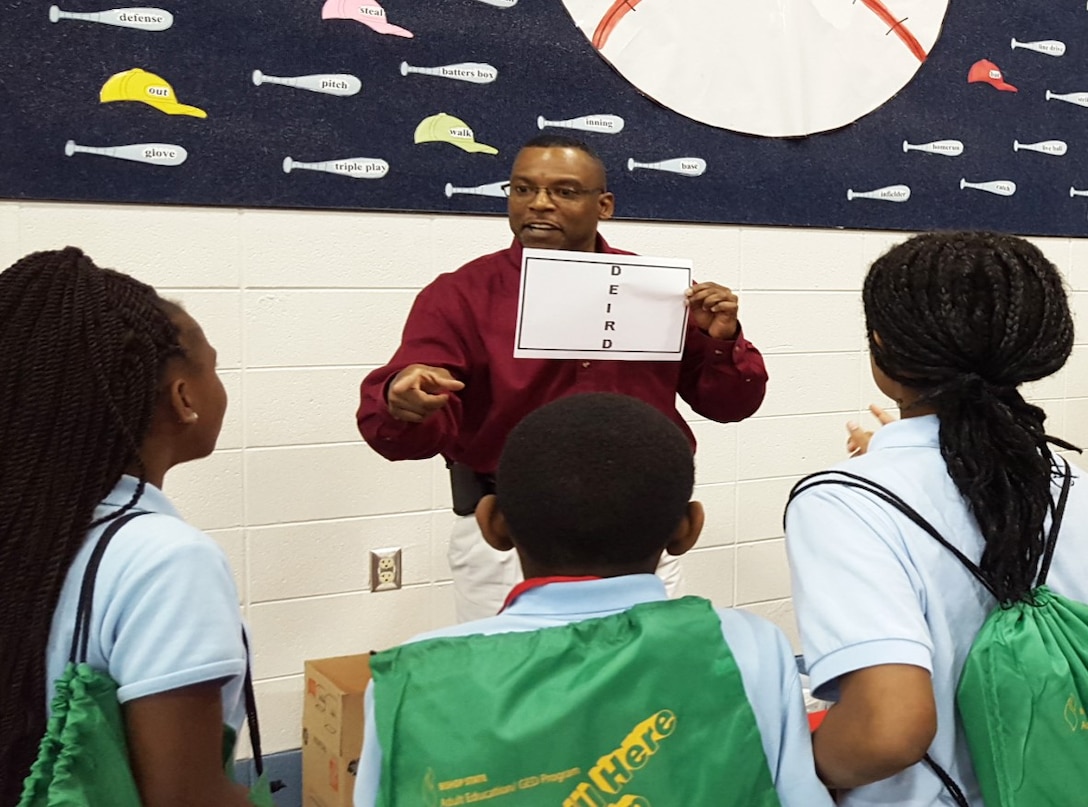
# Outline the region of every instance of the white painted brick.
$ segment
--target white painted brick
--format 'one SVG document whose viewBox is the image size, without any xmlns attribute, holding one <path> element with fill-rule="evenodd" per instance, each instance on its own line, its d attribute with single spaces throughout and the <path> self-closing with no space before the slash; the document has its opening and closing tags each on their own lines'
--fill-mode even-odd
<svg viewBox="0 0 1088 807">
<path fill-rule="evenodd" d="M 742 228 L 740 232 L 740 248 L 743 265 L 745 290 L 795 290 L 848 291 L 857 294 L 868 268 L 865 237 L 860 233 L 847 231 L 824 231 L 796 228 Z"/>
<path fill-rule="evenodd" d="M 1026 238 L 1040 249 L 1048 260 L 1057 266 L 1066 277 L 1068 283 L 1072 279 L 1069 275 L 1069 269 L 1073 264 L 1072 256 L 1078 239 L 1031 236 Z"/>
<path fill-rule="evenodd" d="M 1082 238 L 1070 239 L 1069 256 L 1065 263 L 1061 263 L 1055 258 L 1048 255 L 1062 270 L 1068 284 L 1070 288 L 1079 291 L 1088 291 L 1088 240 Z"/>
<path fill-rule="evenodd" d="M 429 588 L 430 599 L 429 608 L 431 623 L 427 630 L 432 630 L 452 625 L 456 623 L 455 601 L 452 584 L 448 583 L 438 583 Z"/>
<path fill-rule="evenodd" d="M 845 424 L 849 421 L 855 421 L 863 430 L 875 433 L 881 426 L 881 422 L 872 414 L 867 405 L 852 413 L 848 417 L 843 419 L 841 426 L 841 443 L 836 456 L 832 458 L 828 465 L 843 459 L 848 457 L 847 445 L 849 434 Z M 877 391 L 873 387 L 875 398 L 871 396 L 865 399 L 873 402 L 880 406 L 894 421 L 900 418 L 900 410 L 894 404 Z"/>
<path fill-rule="evenodd" d="M 239 527 L 244 525 L 242 466 L 243 468 L 243 452 L 235 450 L 217 450 L 210 456 L 201 460 L 185 463 L 172 469 L 166 478 L 165 491 L 186 520 L 204 531 Z"/>
<path fill-rule="evenodd" d="M 888 411 L 897 408 L 896 403 L 889 398 L 878 387 L 873 377 L 870 354 L 866 351 L 861 354 L 860 385 L 861 392 L 858 401 L 858 409 L 863 412 L 867 412 L 869 405 L 874 404 Z"/>
<path fill-rule="evenodd" d="M 755 416 L 773 416 L 851 411 L 857 407 L 857 391 L 860 383 L 861 361 L 859 352 L 843 353 L 773 354 L 764 357 L 769 376 L 766 398 Z"/>
<path fill-rule="evenodd" d="M 1081 346 L 1075 346 L 1070 357 L 1062 371 L 1066 378 L 1065 394 L 1070 398 L 1088 397 L 1088 348 Z"/>
<path fill-rule="evenodd" d="M 393 591 L 371 593 L 367 592 L 253 604 L 249 610 L 249 622 L 254 640 L 254 675 L 261 679 L 302 673 L 304 660 L 385 649 L 401 643 L 417 634 L 431 629 L 435 621 L 430 586 L 417 586 Z"/>
<path fill-rule="evenodd" d="M 269 753 L 298 748 L 303 660 L 391 646 L 419 632 L 455 622 L 446 553 L 451 522 L 448 474 L 441 461 L 389 463 L 364 446 L 354 427 L 359 383 L 368 368 L 387 362 L 397 344 L 415 290 L 439 274 L 511 243 L 502 200 L 494 200 L 496 215 L 449 216 L 360 212 L 202 209 L 0 201 L 0 267 L 36 249 L 81 245 L 100 263 L 131 273 L 189 307 L 219 351 L 221 372 L 231 403 L 215 455 L 171 471 L 166 491 L 191 522 L 211 533 L 231 562 L 253 631 L 264 742 Z M 700 542 L 683 560 L 685 590 L 724 605 L 736 602 L 778 624 L 798 647 L 781 532 L 781 511 L 794 479 L 845 457 L 845 419 L 877 427 L 865 408 L 870 402 L 891 405 L 870 380 L 859 289 L 869 263 L 908 234 L 619 221 L 604 224 L 601 231 L 614 246 L 648 255 L 690 257 L 698 278 L 739 288 L 745 333 L 766 354 L 771 376 L 767 399 L 756 417 L 737 425 L 714 425 L 677 402 L 699 439 L 697 499 L 706 505 L 707 524 Z M 1088 239 L 1034 239 L 1067 277 L 1078 322 L 1077 346 L 1065 371 L 1023 389 L 1051 414 L 1047 430 L 1077 443 L 1088 443 Z M 404 547 L 406 588 L 396 592 L 367 593 L 366 550 L 390 544 Z"/>
<path fill-rule="evenodd" d="M 160 294 L 167 299 L 180 303 L 200 325 L 210 343 L 218 353 L 217 364 L 220 369 L 233 369 L 242 367 L 242 336 L 240 318 L 241 294 L 237 291 L 216 291 L 170 288 L 159 288 Z"/>
<path fill-rule="evenodd" d="M 304 698 L 305 678 L 302 674 L 254 682 L 254 689 L 260 722 L 262 751 L 267 755 L 301 748 L 302 709 Z M 245 746 L 239 745 L 239 758 L 249 758 L 248 733 L 243 731 L 243 737 L 247 741 Z"/>
<path fill-rule="evenodd" d="M 705 548 L 717 546 L 730 546 L 735 543 L 736 533 L 736 484 L 723 484 L 699 485 L 694 489 L 692 498 L 702 503 L 705 511 L 705 524 L 697 545 Z"/>
<path fill-rule="evenodd" d="M 1081 345 L 1088 344 L 1088 292 L 1074 292 L 1069 295 L 1070 307 L 1074 318 L 1075 334 L 1074 338 L 1075 344 Z"/>
<path fill-rule="evenodd" d="M 826 415 L 808 415 L 785 418 L 752 418 L 738 425 L 738 439 L 740 463 L 738 479 L 745 480 L 797 475 L 817 471 L 843 458 L 846 434 L 841 414 Z"/>
<path fill-rule="evenodd" d="M 737 474 L 737 449 L 736 424 L 722 424 L 705 420 L 690 424 L 697 442 L 697 450 L 695 460 L 697 484 L 709 484 L 735 481 Z"/>
<path fill-rule="evenodd" d="M 710 600 L 716 607 L 729 607 L 733 604 L 735 571 L 735 547 L 701 547 L 697 546 L 681 558 L 682 579 L 681 594 L 699 596 Z"/>
<path fill-rule="evenodd" d="M 487 216 L 478 215 L 448 216 L 435 216 L 430 219 L 431 226 L 430 237 L 435 245 L 435 263 L 432 275 L 453 271 L 478 257 L 508 248 L 513 243 L 513 236 L 507 221 L 505 201 L 494 199 L 495 211 L 501 215 Z"/>
<path fill-rule="evenodd" d="M 855 412 L 851 419 L 855 421 L 865 430 L 874 431 L 880 427 L 880 421 L 867 406 Z M 882 401 L 875 402 L 882 410 L 894 420 L 899 419 L 901 413 L 898 407 L 885 397 Z M 843 436 L 844 456 L 845 458 L 845 446 L 849 435 L 844 423 Z"/>
<path fill-rule="evenodd" d="M 783 515 L 789 492 L 799 477 L 790 477 L 757 480 L 738 483 L 737 498 L 737 528 L 738 542 L 752 542 L 783 537 Z"/>
<path fill-rule="evenodd" d="M 868 231 L 863 234 L 865 243 L 864 248 L 865 260 L 869 266 L 893 247 L 904 242 L 913 235 L 909 233 L 882 231 Z"/>
<path fill-rule="evenodd" d="M 247 447 L 265 447 L 354 441 L 361 440 L 356 426 L 355 413 L 359 403 L 359 385 L 369 368 L 329 368 L 253 369 L 246 373 L 246 397 L 244 409 L 245 438 Z"/>
<path fill-rule="evenodd" d="M 245 255 L 244 284 L 250 288 L 355 288 L 378 287 L 419 288 L 429 283 L 435 273 L 435 245 L 430 235 L 431 223 L 427 217 L 344 211 L 245 210 L 240 219 L 241 239 Z"/>
<path fill-rule="evenodd" d="M 735 602 L 740 606 L 758 602 L 788 598 L 791 594 L 789 570 L 784 540 L 775 540 L 756 543 L 737 545 L 737 577 Z"/>
<path fill-rule="evenodd" d="M 431 513 L 422 513 L 333 521 L 297 523 L 248 528 L 247 534 L 250 563 L 250 602 L 255 603 L 319 595 L 369 591 L 369 552 L 374 549 L 397 547 L 402 548 L 402 585 L 425 583 L 431 581 Z"/>
<path fill-rule="evenodd" d="M 1069 402 L 1064 400 L 1054 400 L 1036 401 L 1035 404 L 1041 407 L 1046 414 L 1045 430 L 1049 434 L 1064 438 L 1067 427 L 1077 429 L 1077 423 L 1068 406 Z"/>
<path fill-rule="evenodd" d="M 251 368 L 344 365 L 381 365 L 390 359 L 398 344 L 405 320 L 415 296 L 413 291 L 285 291 L 271 290 L 245 293 L 245 328 L 247 366 Z"/>
<path fill-rule="evenodd" d="M 1084 471 L 1085 461 L 1082 455 L 1074 451 L 1060 450 L 1056 453 L 1066 460 Z"/>
<path fill-rule="evenodd" d="M 1036 401 L 1062 398 L 1065 394 L 1068 371 L 1064 368 L 1052 375 L 1034 382 L 1027 383 L 1021 386 L 1020 390 L 1025 399 Z"/>
<path fill-rule="evenodd" d="M 235 760 L 241 760 L 250 759 L 252 756 L 252 747 L 248 735 L 248 730 L 245 723 L 243 723 L 241 734 L 236 740 L 235 753 Z M 259 712 L 260 716 L 262 737 L 262 749 L 264 749 L 263 737 L 265 732 L 264 727 L 264 712 Z M 255 695 L 257 691 L 257 682 L 254 682 Z M 259 705 L 257 709 L 262 709 Z M 258 695 L 258 702 L 260 700 Z M 268 753 L 266 749 L 265 753 Z"/>
<path fill-rule="evenodd" d="M 228 395 L 228 404 L 220 434 L 217 443 L 217 449 L 237 449 L 244 447 L 243 436 L 243 427 L 244 403 L 242 391 L 242 374 L 240 370 L 225 370 L 217 372 Z"/>
<path fill-rule="evenodd" d="M 676 409 L 683 419 L 690 424 L 706 420 L 707 419 L 697 413 L 681 398 L 677 395 L 676 400 Z"/>
<path fill-rule="evenodd" d="M 645 222 L 624 221 L 608 224 L 606 236 L 611 246 L 647 256 L 685 258 L 693 261 L 693 277 L 697 282 L 712 281 L 739 291 L 742 287 L 739 232 L 735 228 L 710 225 L 663 223 L 659 226 L 647 227 Z"/>
<path fill-rule="evenodd" d="M 778 353 L 857 351 L 865 345 L 864 323 L 859 294 L 852 292 L 747 292 L 742 303 L 742 315 L 746 336 L 766 355 Z"/>
<path fill-rule="evenodd" d="M 24 203 L 21 207 L 20 247 L 24 253 L 45 249 L 57 249 L 69 245 L 80 247 L 99 265 L 122 271 L 158 288 L 237 288 L 241 278 L 240 268 L 239 217 L 237 211 L 224 208 L 191 208 L 40 203 Z"/>
<path fill-rule="evenodd" d="M 24 251 L 20 242 L 19 232 L 20 210 L 18 203 L 7 201 L 0 201 L 0 270 L 9 267 L 31 250 Z"/>
<path fill-rule="evenodd" d="M 247 598 L 246 582 L 247 574 L 244 530 L 239 528 L 220 530 L 210 530 L 206 532 L 222 548 L 229 561 L 241 602 L 246 602 Z"/>
<path fill-rule="evenodd" d="M 450 473 L 442 457 L 436 457 L 431 461 L 432 471 L 433 508 L 437 510 L 448 510 L 452 512 L 452 492 L 450 480 Z"/>
<path fill-rule="evenodd" d="M 443 509 L 434 511 L 430 514 L 431 522 L 430 532 L 431 536 L 431 566 L 434 582 L 449 582 L 451 578 L 448 555 L 450 537 L 454 522 L 458 518 L 448 507 Z"/>
<path fill-rule="evenodd" d="M 332 519 L 432 509 L 431 469 L 428 462 L 410 461 L 391 463 L 373 452 L 361 440 L 353 444 L 247 450 L 245 457 L 246 489 L 246 523 L 251 526 L 322 519 Z"/>
<path fill-rule="evenodd" d="M 743 609 L 771 621 L 784 632 L 795 654 L 801 654 L 801 643 L 792 600 L 787 599 L 744 605 Z"/>
</svg>

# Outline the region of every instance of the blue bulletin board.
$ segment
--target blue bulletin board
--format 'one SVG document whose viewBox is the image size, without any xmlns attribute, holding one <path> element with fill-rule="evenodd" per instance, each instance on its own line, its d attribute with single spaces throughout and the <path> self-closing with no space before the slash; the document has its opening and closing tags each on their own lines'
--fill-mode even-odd
<svg viewBox="0 0 1088 807">
<path fill-rule="evenodd" d="M 519 144 L 544 130 L 588 140 L 606 162 L 620 218 L 888 229 L 988 227 L 1028 234 L 1082 235 L 1088 227 L 1088 7 L 1072 0 L 779 0 L 403 0 L 168 0 L 3 0 L 0 17 L 0 198 L 134 203 L 490 213 L 506 210 L 499 191 Z"/>
</svg>

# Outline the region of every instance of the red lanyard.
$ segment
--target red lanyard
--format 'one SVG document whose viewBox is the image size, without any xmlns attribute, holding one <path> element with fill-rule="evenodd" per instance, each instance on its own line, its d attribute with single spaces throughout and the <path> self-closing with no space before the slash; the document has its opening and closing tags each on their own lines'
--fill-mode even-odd
<svg viewBox="0 0 1088 807">
<path fill-rule="evenodd" d="M 553 583 L 588 581 L 601 579 L 600 576 L 551 576 L 531 578 L 523 581 L 515 586 L 508 595 L 499 613 L 503 612 L 510 606 L 524 593 L 529 590 Z"/>
</svg>

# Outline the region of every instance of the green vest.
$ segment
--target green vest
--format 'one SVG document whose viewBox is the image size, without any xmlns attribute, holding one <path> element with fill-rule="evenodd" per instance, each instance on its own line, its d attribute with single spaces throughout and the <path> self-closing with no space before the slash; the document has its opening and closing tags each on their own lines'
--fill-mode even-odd
<svg viewBox="0 0 1088 807">
<path fill-rule="evenodd" d="M 642 604 L 616 615 L 532 631 L 436 639 L 410 644 L 377 654 L 371 659 L 377 730 L 383 753 L 379 807 L 448 807 L 485 802 L 501 807 L 666 807 L 715 804 L 724 807 L 780 807 L 758 728 L 735 659 L 723 638 L 720 619 L 708 601 L 688 596 L 680 600 Z"/>
</svg>

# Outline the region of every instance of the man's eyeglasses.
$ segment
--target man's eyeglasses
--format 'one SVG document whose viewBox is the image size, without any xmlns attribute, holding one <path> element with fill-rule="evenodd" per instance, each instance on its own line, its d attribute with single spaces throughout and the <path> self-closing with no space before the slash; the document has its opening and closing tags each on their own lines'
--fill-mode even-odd
<svg viewBox="0 0 1088 807">
<path fill-rule="evenodd" d="M 500 187 L 506 196 L 522 201 L 534 200 L 542 190 L 554 202 L 573 202 L 586 195 L 604 193 L 604 188 L 583 189 L 564 186 L 554 187 L 540 187 L 523 183 L 505 183 Z"/>
</svg>

